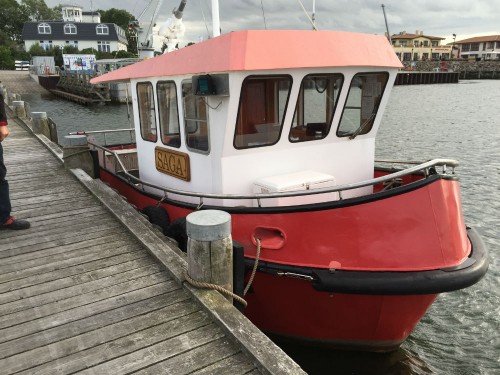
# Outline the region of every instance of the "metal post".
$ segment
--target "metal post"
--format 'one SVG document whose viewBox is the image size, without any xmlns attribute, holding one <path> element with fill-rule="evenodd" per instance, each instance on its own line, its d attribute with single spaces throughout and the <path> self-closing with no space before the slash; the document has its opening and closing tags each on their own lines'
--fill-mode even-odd
<svg viewBox="0 0 500 375">
<path fill-rule="evenodd" d="M 392 41 L 390 33 L 388 26 L 387 17 L 386 19 L 385 7 L 383 3 L 381 6 L 383 10 L 383 13 L 386 27 L 387 35 L 389 42 L 392 46 Z"/>
</svg>

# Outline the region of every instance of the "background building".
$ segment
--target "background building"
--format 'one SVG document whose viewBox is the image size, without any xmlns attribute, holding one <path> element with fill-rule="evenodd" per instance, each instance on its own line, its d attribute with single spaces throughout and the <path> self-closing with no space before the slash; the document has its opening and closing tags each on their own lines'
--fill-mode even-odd
<svg viewBox="0 0 500 375">
<path fill-rule="evenodd" d="M 452 46 L 446 45 L 441 45 L 441 41 L 446 38 L 424 35 L 422 31 L 417 30 L 414 34 L 410 34 L 405 31 L 392 35 L 391 38 L 393 47 L 396 53 L 399 57 L 401 61 L 416 61 L 433 59 L 434 60 L 442 60 L 449 59 L 451 55 Z"/>
<path fill-rule="evenodd" d="M 465 39 L 460 41 L 456 41 L 455 44 L 459 47 L 460 55 L 463 58 L 469 59 L 467 58 L 482 60 L 500 60 L 500 35 L 492 35 L 488 36 L 484 36 Z"/>
<path fill-rule="evenodd" d="M 93 48 L 98 51 L 109 52 L 113 51 L 126 50 L 128 44 L 125 32 L 122 28 L 112 23 L 100 23 L 100 14 L 97 12 L 83 12 L 83 8 L 76 6 L 63 6 L 62 11 L 63 21 L 46 21 L 26 22 L 23 27 L 22 38 L 27 52 L 33 44 L 39 44 L 42 48 L 47 49 L 58 46 L 62 49 L 66 46 L 73 46 L 81 50 L 88 48 Z"/>
</svg>

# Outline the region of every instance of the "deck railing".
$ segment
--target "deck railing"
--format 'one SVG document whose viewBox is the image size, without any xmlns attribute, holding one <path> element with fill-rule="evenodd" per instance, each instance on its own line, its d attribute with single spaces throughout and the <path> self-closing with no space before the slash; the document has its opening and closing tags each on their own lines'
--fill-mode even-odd
<svg viewBox="0 0 500 375">
<path fill-rule="evenodd" d="M 383 183 L 391 182 L 409 175 L 417 173 L 422 173 L 426 179 L 430 175 L 439 173 L 443 175 L 448 173 L 447 167 L 451 167 L 451 174 L 455 174 L 455 168 L 460 164 L 452 159 L 434 159 L 426 162 L 406 161 L 389 161 L 381 160 L 376 162 L 394 164 L 416 164 L 416 165 L 387 175 L 355 183 L 339 185 L 333 187 L 295 191 L 267 193 L 245 194 L 221 194 L 196 192 L 174 189 L 161 186 L 143 181 L 129 172 L 121 161 L 118 153 L 110 149 L 92 142 L 88 142 L 90 146 L 103 151 L 104 156 L 108 153 L 113 155 L 122 170 L 121 174 L 125 175 L 128 180 L 141 185 L 143 190 L 145 186 L 163 191 L 166 199 L 168 193 L 186 196 L 200 198 L 200 205 L 203 205 L 203 198 L 217 199 L 242 200 L 246 199 L 253 200 L 257 200 L 259 207 L 261 199 L 292 197 L 330 193 L 338 193 L 340 201 L 342 198 L 342 192 Z M 442 167 L 441 173 L 435 168 Z M 103 157 L 104 164 L 106 164 L 106 157 Z"/>
<path fill-rule="evenodd" d="M 104 146 L 108 145 L 107 141 L 107 134 L 110 133 L 127 133 L 128 131 L 130 138 L 130 143 L 134 143 L 135 141 L 135 129 L 133 128 L 128 128 L 124 129 L 103 130 L 89 131 L 85 131 L 69 132 L 68 135 L 100 135 L 102 134 L 104 138 Z M 94 145 L 94 143 L 88 143 Z"/>
</svg>

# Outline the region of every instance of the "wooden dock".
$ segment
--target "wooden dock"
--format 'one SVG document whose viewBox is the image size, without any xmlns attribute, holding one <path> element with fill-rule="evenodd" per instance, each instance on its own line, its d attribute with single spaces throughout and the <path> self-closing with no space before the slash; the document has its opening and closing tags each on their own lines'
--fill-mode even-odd
<svg viewBox="0 0 500 375">
<path fill-rule="evenodd" d="M 80 170 L 66 171 L 58 158 L 60 151 L 43 136 L 35 136 L 26 129 L 25 121 L 10 118 L 9 123 L 11 134 L 3 143 L 14 216 L 31 220 L 32 227 L 24 231 L 0 230 L 0 369 L 2 374 L 202 374 L 305 374 L 301 369 L 217 292 L 195 289 L 183 282 L 184 259 L 166 238 L 162 237 L 144 218 L 100 181 L 91 179 Z"/>
<path fill-rule="evenodd" d="M 429 84 L 455 83 L 459 83 L 459 72 L 430 72 L 404 71 L 400 71 L 397 75 L 394 85 L 406 85 Z"/>
</svg>

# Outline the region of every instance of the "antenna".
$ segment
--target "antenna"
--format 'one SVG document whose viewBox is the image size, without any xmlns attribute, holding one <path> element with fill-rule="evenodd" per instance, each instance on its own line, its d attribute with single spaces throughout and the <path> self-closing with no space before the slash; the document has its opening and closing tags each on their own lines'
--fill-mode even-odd
<svg viewBox="0 0 500 375">
<path fill-rule="evenodd" d="M 381 5 L 383 12 L 385 22 L 387 33 L 387 37 L 390 44 L 392 45 L 391 35 L 389 31 L 386 15 L 385 11 L 385 7 L 384 4 L 381 4 Z"/>
<path fill-rule="evenodd" d="M 317 1 L 313 0 L 313 1 L 312 18 L 311 18 L 313 30 L 316 30 L 315 19 L 315 2 Z"/>
<path fill-rule="evenodd" d="M 265 15 L 263 3 L 263 0 L 261 0 L 261 6 L 263 18 L 264 24 L 264 28 L 267 30 L 266 18 Z"/>
</svg>

